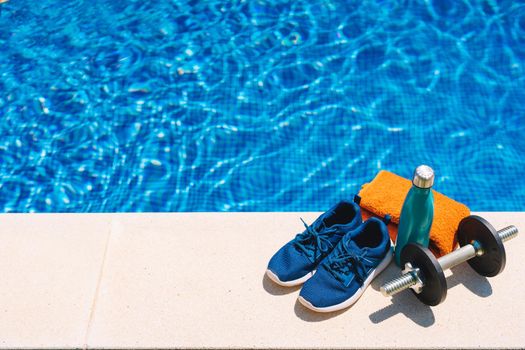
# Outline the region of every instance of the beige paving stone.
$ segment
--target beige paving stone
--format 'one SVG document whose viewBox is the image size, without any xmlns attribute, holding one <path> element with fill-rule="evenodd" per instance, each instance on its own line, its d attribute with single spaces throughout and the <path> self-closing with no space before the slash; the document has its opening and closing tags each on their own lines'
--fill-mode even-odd
<svg viewBox="0 0 525 350">
<path fill-rule="evenodd" d="M 97 284 L 100 273 L 109 232 L 109 224 L 110 216 L 97 214 L 2 214 L 0 224 L 0 348 L 60 348 L 83 347 Z"/>
<path fill-rule="evenodd" d="M 523 256 L 525 249 L 525 213 L 481 213 L 498 228 L 511 223 L 519 227 L 522 235 L 507 244 L 507 267 L 503 274 L 490 279 L 478 276 L 465 264 L 448 273 L 449 294 L 445 303 L 433 308 L 420 304 L 409 290 L 391 299 L 383 297 L 378 291 L 379 285 L 399 272 L 391 265 L 372 285 L 357 304 L 341 313 L 315 314 L 303 308 L 296 300 L 299 290 L 278 287 L 263 277 L 268 258 L 284 243 L 303 228 L 298 216 L 312 222 L 317 213 L 180 213 L 176 214 L 112 214 L 112 232 L 98 295 L 87 337 L 89 347 L 131 347 L 166 348 L 183 347 L 232 347 L 241 348 L 264 347 L 292 348 L 377 347 L 525 347 L 525 307 L 522 287 L 525 283 Z"/>
</svg>

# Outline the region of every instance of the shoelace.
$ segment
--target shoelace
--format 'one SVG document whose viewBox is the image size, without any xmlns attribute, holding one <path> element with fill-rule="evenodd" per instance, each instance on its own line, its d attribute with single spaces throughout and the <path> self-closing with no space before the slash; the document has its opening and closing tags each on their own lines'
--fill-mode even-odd
<svg viewBox="0 0 525 350">
<path fill-rule="evenodd" d="M 314 229 L 313 225 L 309 225 L 301 218 L 300 218 L 303 223 L 305 227 L 305 231 L 302 233 L 297 235 L 295 239 L 295 245 L 309 257 L 314 261 L 320 256 L 324 254 L 328 254 L 332 250 L 333 246 L 332 242 L 328 239 L 338 230 L 324 230 L 324 232 L 319 232 L 318 230 Z"/>
<path fill-rule="evenodd" d="M 351 272 L 355 273 L 356 279 L 359 283 L 363 283 L 366 277 L 362 273 L 366 271 L 366 267 L 363 260 L 368 260 L 361 255 L 353 253 L 355 252 L 348 251 L 344 244 L 341 244 L 341 253 L 338 255 L 333 257 L 329 256 L 327 260 L 324 264 L 326 268 L 335 278 L 341 282 L 344 282 L 345 277 Z"/>
</svg>

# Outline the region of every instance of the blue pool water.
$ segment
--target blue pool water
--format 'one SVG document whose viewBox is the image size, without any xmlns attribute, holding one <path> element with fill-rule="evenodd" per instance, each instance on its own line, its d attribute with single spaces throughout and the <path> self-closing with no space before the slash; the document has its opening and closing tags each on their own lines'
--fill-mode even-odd
<svg viewBox="0 0 525 350">
<path fill-rule="evenodd" d="M 525 3 L 516 1 L 324 1 L 313 0 L 277 1 L 146 1 L 97 0 L 48 1 L 11 0 L 0 5 L 0 209 L 6 212 L 220 211 L 267 211 L 324 210 L 340 198 L 349 197 L 384 168 L 409 178 L 415 166 L 426 162 L 436 171 L 435 189 L 469 205 L 474 210 L 525 210 Z"/>
</svg>

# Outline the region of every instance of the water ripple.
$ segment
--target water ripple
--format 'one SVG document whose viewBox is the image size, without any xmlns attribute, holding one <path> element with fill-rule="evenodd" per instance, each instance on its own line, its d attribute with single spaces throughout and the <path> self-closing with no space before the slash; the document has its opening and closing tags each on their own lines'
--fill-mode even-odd
<svg viewBox="0 0 525 350">
<path fill-rule="evenodd" d="M 17 0 L 0 4 L 0 206 L 4 212 L 239 211 L 324 210 L 340 198 L 348 198 L 383 168 L 409 177 L 416 164 L 428 163 L 436 169 L 436 189 L 469 205 L 474 210 L 524 210 L 525 194 L 522 178 L 525 158 L 525 6 L 522 2 L 412 1 L 205 1 L 78 1 L 58 2 Z"/>
</svg>

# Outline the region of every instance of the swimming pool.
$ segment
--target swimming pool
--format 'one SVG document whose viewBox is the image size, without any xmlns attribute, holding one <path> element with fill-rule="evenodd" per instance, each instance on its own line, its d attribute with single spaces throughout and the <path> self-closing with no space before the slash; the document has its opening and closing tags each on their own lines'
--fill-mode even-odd
<svg viewBox="0 0 525 350">
<path fill-rule="evenodd" d="M 436 169 L 435 189 L 469 205 L 474 210 L 525 210 L 525 123 L 525 4 L 511 1 L 291 1 L 47 1 L 12 0 L 0 5 L 0 209 L 5 212 L 225 211 L 322 211 L 341 198 L 349 197 L 383 168 L 407 177 L 422 162 Z"/>
</svg>

